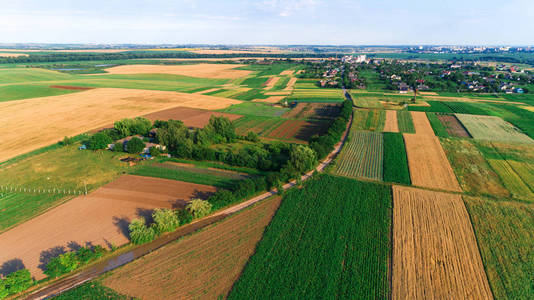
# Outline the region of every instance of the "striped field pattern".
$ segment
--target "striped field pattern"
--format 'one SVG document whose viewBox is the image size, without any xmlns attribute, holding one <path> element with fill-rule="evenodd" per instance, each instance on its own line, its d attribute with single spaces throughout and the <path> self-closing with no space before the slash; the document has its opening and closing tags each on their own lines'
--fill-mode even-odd
<svg viewBox="0 0 534 300">
<path fill-rule="evenodd" d="M 344 147 L 339 157 L 336 168 L 334 172 L 339 175 L 350 177 L 361 177 L 370 179 L 381 180 L 383 179 L 383 139 L 382 134 L 378 132 L 357 131 L 351 133 L 350 139 Z"/>
</svg>

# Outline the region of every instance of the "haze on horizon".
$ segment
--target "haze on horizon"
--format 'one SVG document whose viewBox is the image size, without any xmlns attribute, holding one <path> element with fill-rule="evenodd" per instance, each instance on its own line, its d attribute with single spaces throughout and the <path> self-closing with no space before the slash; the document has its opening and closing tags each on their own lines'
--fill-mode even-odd
<svg viewBox="0 0 534 300">
<path fill-rule="evenodd" d="M 434 1 L 414 0 L 409 2 L 392 0 L 360 1 L 338 0 L 302 0 L 284 1 L 278 0 L 250 1 L 246 0 L 224 1 L 181 0 L 173 1 L 158 0 L 148 1 L 141 0 L 47 1 L 25 0 L 14 1 L 0 0 L 0 43 L 90 43 L 181 44 L 245 44 L 388 45 L 430 44 L 495 45 L 534 45 L 534 1 L 526 0 L 497 1 L 493 0 L 447 1 Z"/>
</svg>

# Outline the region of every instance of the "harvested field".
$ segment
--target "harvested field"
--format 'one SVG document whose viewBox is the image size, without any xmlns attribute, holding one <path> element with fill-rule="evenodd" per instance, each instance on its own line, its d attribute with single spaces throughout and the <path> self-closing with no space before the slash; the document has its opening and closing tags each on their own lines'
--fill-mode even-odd
<svg viewBox="0 0 534 300">
<path fill-rule="evenodd" d="M 282 116 L 288 118 L 311 119 L 331 119 L 336 117 L 340 113 L 341 106 L 336 104 L 322 103 L 299 103 L 289 111 Z"/>
<path fill-rule="evenodd" d="M 24 264 L 37 279 L 45 278 L 40 265 L 49 259 L 52 254 L 59 254 L 73 244 L 86 245 L 87 243 L 108 247 L 112 245 L 119 246 L 128 242 L 127 225 L 132 218 L 150 215 L 152 210 L 159 207 L 169 208 L 182 206 L 192 198 L 203 198 L 216 191 L 215 187 L 164 179 L 125 175 L 115 181 L 98 189 L 86 196 L 80 196 L 26 222 L 0 235 L 0 264 L 13 259 L 21 259 Z"/>
<path fill-rule="evenodd" d="M 296 83 L 298 78 L 297 78 L 294 77 L 290 79 L 287 85 L 284 90 L 288 91 L 293 90 L 293 88 L 295 84 Z"/>
<path fill-rule="evenodd" d="M 261 102 L 274 104 L 278 103 L 285 98 L 287 97 L 285 96 L 270 96 L 270 97 L 263 99 L 255 99 L 251 101 L 254 102 Z"/>
<path fill-rule="evenodd" d="M 413 124 L 415 129 L 415 133 L 418 135 L 430 135 L 434 136 L 434 131 L 431 126 L 426 115 L 427 114 L 423 112 L 419 112 L 413 111 L 411 113 Z"/>
<path fill-rule="evenodd" d="M 235 69 L 246 65 L 236 64 L 193 64 L 191 65 L 123 65 L 105 69 L 110 74 L 171 74 L 188 76 L 192 77 L 209 78 L 224 78 L 233 79 L 248 76 L 252 71 L 245 70 L 237 70 Z"/>
<path fill-rule="evenodd" d="M 469 216 L 466 210 L 460 195 L 443 193 L 398 186 L 393 186 L 393 263 L 392 286 L 392 299 L 493 299 L 492 293 L 488 283 Z"/>
<path fill-rule="evenodd" d="M 454 115 L 441 114 L 437 114 L 437 117 L 444 126 L 447 132 L 450 136 L 456 137 L 469 138 L 471 137 L 464 127 Z"/>
<path fill-rule="evenodd" d="M 270 77 L 264 84 L 264 88 L 265 90 L 269 90 L 273 88 L 276 84 L 279 81 L 280 77 Z"/>
<path fill-rule="evenodd" d="M 254 253 L 257 242 L 261 239 L 265 228 L 270 221 L 280 203 L 280 198 L 270 198 L 246 210 L 228 218 L 203 230 L 164 247 L 129 264 L 115 271 L 103 280 L 104 285 L 129 295 L 143 299 L 216 299 L 220 296 L 225 296 L 239 276 L 250 256 Z"/>
<path fill-rule="evenodd" d="M 200 91 L 193 93 L 196 94 L 202 94 L 211 93 L 217 91 L 221 90 L 219 89 L 221 88 L 211 88 L 209 89 L 204 89 Z"/>
<path fill-rule="evenodd" d="M 461 114 L 456 114 L 456 116 L 462 123 L 473 138 L 483 140 L 499 141 L 504 142 L 534 144 L 534 140 L 529 137 L 512 125 L 498 117 L 492 116 L 484 116 Z"/>
<path fill-rule="evenodd" d="M 52 88 L 62 89 L 71 90 L 89 90 L 94 88 L 88 87 L 73 86 L 63 85 L 53 85 L 49 87 Z"/>
<path fill-rule="evenodd" d="M 289 140 L 308 141 L 313 135 L 318 134 L 320 135 L 324 133 L 328 130 L 327 122 L 321 121 L 311 121 L 291 120 L 287 120 L 274 130 L 268 134 L 268 137 L 285 140 Z"/>
<path fill-rule="evenodd" d="M 295 70 L 285 70 L 281 72 L 280 75 L 293 75 L 294 71 Z"/>
<path fill-rule="evenodd" d="M 415 134 L 404 134 L 404 137 L 408 159 L 411 181 L 413 185 L 419 186 L 460 192 L 461 190 L 456 178 L 438 138 L 433 135 Z"/>
<path fill-rule="evenodd" d="M 219 117 L 222 116 L 226 117 L 232 121 L 236 120 L 242 117 L 241 115 L 225 113 L 217 112 L 206 110 L 196 109 L 184 107 L 177 107 L 169 109 L 163 110 L 142 116 L 152 121 L 159 120 L 167 120 L 171 119 L 176 120 L 181 120 L 185 125 L 189 127 L 193 127 L 202 128 L 207 125 L 211 116 L 215 116 Z"/>
<path fill-rule="evenodd" d="M 385 124 L 383 130 L 385 132 L 399 132 L 397 116 L 397 111 L 391 110 L 387 110 L 386 113 L 386 117 Z"/>
<path fill-rule="evenodd" d="M 435 92 L 417 92 L 421 95 L 439 95 Z"/>
<path fill-rule="evenodd" d="M 2 120 L 3 132 L 0 142 L 0 162 L 16 156 L 57 142 L 65 136 L 74 136 L 96 128 L 102 127 L 122 118 L 130 118 L 174 107 L 185 107 L 205 109 L 221 109 L 242 101 L 223 98 L 183 93 L 146 90 L 101 88 L 70 94 L 0 103 L 0 116 Z"/>
<path fill-rule="evenodd" d="M 0 57 L 16 57 L 29 56 L 28 54 L 22 53 L 0 53 Z"/>
</svg>

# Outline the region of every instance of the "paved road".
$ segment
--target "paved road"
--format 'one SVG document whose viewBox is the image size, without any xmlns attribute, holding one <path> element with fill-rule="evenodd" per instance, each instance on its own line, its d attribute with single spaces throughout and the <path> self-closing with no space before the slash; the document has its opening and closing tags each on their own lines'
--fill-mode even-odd
<svg viewBox="0 0 534 300">
<path fill-rule="evenodd" d="M 273 191 L 269 191 L 253 198 L 225 209 L 207 217 L 193 222 L 180 228 L 172 233 L 166 234 L 151 242 L 140 246 L 130 251 L 123 254 L 111 257 L 77 273 L 62 279 L 47 286 L 35 291 L 28 295 L 25 299 L 45 299 L 59 294 L 80 285 L 97 277 L 107 272 L 123 265 L 149 253 L 179 238 L 192 233 L 258 202 L 277 194 Z M 301 178 L 303 182 L 312 176 L 314 172 L 321 172 L 328 166 L 341 150 L 346 140 L 352 120 L 352 115 L 340 142 L 336 145 L 334 149 L 316 168 L 316 169 L 305 174 Z M 296 185 L 296 181 L 294 180 L 282 186 L 286 190 Z"/>
</svg>

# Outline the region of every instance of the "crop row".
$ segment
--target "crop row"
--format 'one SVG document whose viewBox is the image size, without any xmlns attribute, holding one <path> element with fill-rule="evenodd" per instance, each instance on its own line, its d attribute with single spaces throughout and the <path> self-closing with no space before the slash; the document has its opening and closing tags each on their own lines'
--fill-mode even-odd
<svg viewBox="0 0 534 300">
<path fill-rule="evenodd" d="M 340 155 L 336 169 L 336 173 L 340 175 L 352 177 L 362 177 L 371 179 L 382 180 L 383 174 L 383 145 L 382 134 L 377 132 L 361 131 L 357 131 L 355 132 L 351 132 L 350 139 L 345 145 Z"/>
<path fill-rule="evenodd" d="M 387 299 L 389 294 L 388 270 L 390 261 L 391 192 L 389 187 L 372 183 L 366 183 L 346 178 L 327 175 L 322 175 L 305 183 L 304 189 L 292 189 L 284 198 L 275 216 L 267 228 L 253 255 L 229 294 L 228 299 Z"/>
<path fill-rule="evenodd" d="M 383 133 L 384 153 L 384 164 L 383 162 L 384 181 L 389 182 L 401 183 L 409 185 L 411 182 L 404 140 L 401 133 L 385 132 Z"/>
<path fill-rule="evenodd" d="M 412 117 L 409 111 L 398 111 L 397 114 L 399 132 L 404 133 L 415 133 L 415 129 L 413 124 Z"/>
</svg>

